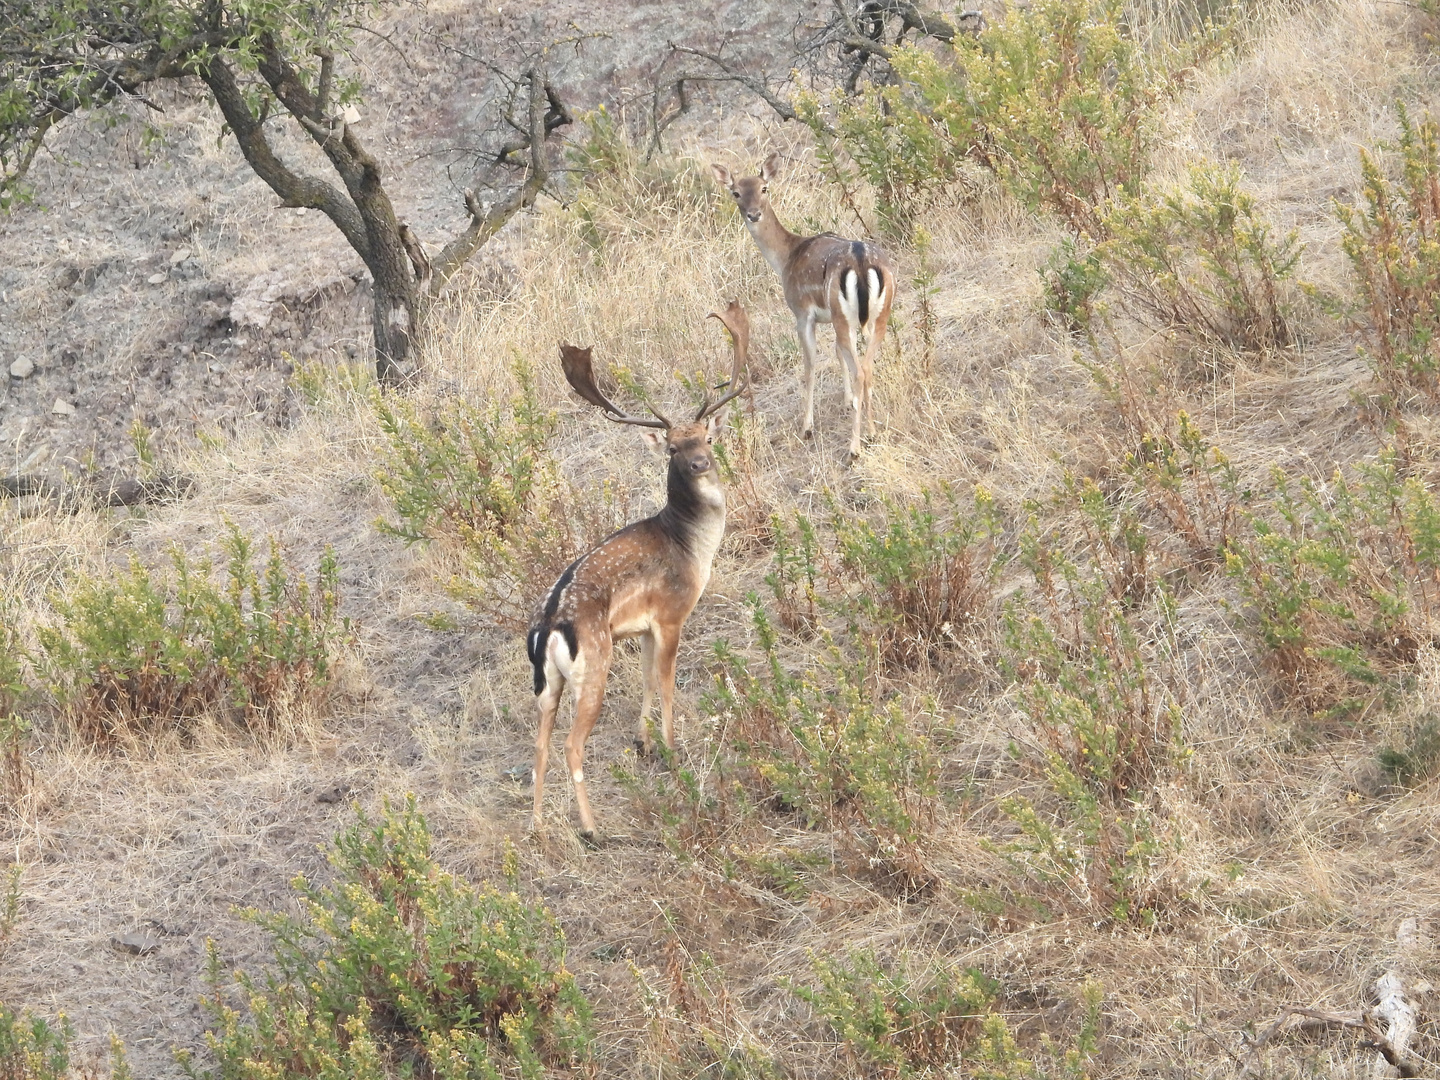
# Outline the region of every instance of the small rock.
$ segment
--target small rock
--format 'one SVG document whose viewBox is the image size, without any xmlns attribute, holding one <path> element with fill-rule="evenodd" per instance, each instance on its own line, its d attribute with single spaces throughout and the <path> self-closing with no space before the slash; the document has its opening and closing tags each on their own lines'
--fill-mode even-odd
<svg viewBox="0 0 1440 1080">
<path fill-rule="evenodd" d="M 112 938 L 111 945 L 118 951 L 138 956 L 149 955 L 159 951 L 162 942 L 144 932 L 135 932 Z"/>
<path fill-rule="evenodd" d="M 186 261 L 192 254 L 191 250 L 187 247 L 182 247 L 172 254 L 170 258 L 170 264 L 175 267 Z"/>
<path fill-rule="evenodd" d="M 52 414 L 67 416 L 71 416 L 75 414 L 75 407 L 71 404 L 62 398 L 57 398 L 51 410 Z"/>
<path fill-rule="evenodd" d="M 27 357 L 22 356 L 13 361 L 9 368 L 10 375 L 16 379 L 24 379 L 29 377 L 35 370 L 35 364 Z"/>
<path fill-rule="evenodd" d="M 320 792 L 316 797 L 316 802 L 323 804 L 333 804 L 341 802 L 350 794 L 350 789 L 343 786 L 337 785 Z"/>
<path fill-rule="evenodd" d="M 167 278 L 167 274 L 163 273 L 156 273 L 151 275 L 146 279 L 148 284 L 155 285 L 165 282 Z"/>
</svg>

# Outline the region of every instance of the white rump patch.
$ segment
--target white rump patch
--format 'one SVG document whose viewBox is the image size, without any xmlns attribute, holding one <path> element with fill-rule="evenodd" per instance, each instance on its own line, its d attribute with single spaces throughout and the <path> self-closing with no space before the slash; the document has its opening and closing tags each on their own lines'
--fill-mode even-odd
<svg viewBox="0 0 1440 1080">
<path fill-rule="evenodd" d="M 858 275 L 852 267 L 843 272 L 841 281 L 840 294 L 840 301 L 843 314 L 852 327 L 856 327 L 858 316 Z"/>
<path fill-rule="evenodd" d="M 875 320 L 878 312 L 883 304 L 884 290 L 882 277 L 874 267 L 868 269 L 869 293 L 869 308 L 868 313 L 871 325 Z"/>
</svg>

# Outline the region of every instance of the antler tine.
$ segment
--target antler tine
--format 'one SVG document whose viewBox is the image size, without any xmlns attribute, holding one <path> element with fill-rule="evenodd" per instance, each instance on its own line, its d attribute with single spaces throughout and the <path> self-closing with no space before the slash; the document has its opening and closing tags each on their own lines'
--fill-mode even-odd
<svg viewBox="0 0 1440 1080">
<path fill-rule="evenodd" d="M 696 417 L 697 422 L 715 413 L 748 388 L 748 350 L 749 328 L 748 314 L 738 300 L 733 300 L 723 312 L 711 312 L 708 317 L 717 318 L 729 331 L 734 345 L 734 357 L 729 392 L 713 404 L 709 402 L 708 395 Z M 746 376 L 746 382 L 741 382 L 742 374 Z"/>
<path fill-rule="evenodd" d="M 601 409 L 607 419 L 618 423 L 657 428 L 668 429 L 673 425 L 657 412 L 654 420 L 629 415 L 623 412 L 600 391 L 594 377 L 591 347 L 582 348 L 562 343 L 560 347 L 562 369 L 569 384 L 582 399 Z"/>
</svg>

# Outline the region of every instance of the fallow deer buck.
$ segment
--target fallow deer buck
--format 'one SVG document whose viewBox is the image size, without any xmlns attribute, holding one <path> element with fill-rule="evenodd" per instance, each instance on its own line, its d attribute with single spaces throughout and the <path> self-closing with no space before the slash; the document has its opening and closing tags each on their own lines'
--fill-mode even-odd
<svg viewBox="0 0 1440 1080">
<path fill-rule="evenodd" d="M 712 164 L 713 175 L 735 198 L 746 227 L 766 260 L 780 277 L 787 304 L 795 319 L 803 357 L 803 437 L 810 438 L 814 427 L 813 400 L 817 322 L 832 322 L 854 418 L 849 454 L 852 461 L 859 453 L 863 420 L 867 433 L 873 434 L 874 426 L 871 405 L 874 360 L 883 341 L 895 293 L 893 268 L 879 246 L 826 233 L 806 237 L 793 234 L 780 223 L 768 199 L 768 185 L 780 171 L 780 154 L 772 153 L 765 159 L 758 176 L 735 178 L 725 166 Z M 863 332 L 868 338 L 863 356 L 858 351 L 858 337 Z"/>
<path fill-rule="evenodd" d="M 663 736 L 667 748 L 674 749 L 673 702 L 677 652 L 681 630 L 706 586 L 725 527 L 725 496 L 711 446 L 724 407 L 742 391 L 749 336 L 748 316 L 737 301 L 721 313 L 711 313 L 730 331 L 735 355 L 728 392 L 715 402 L 707 396 L 692 421 L 674 423 L 652 410 L 654 419 L 625 414 L 597 388 L 590 349 L 561 345 L 562 368 L 572 388 L 613 422 L 640 426 L 651 445 L 668 453 L 667 503 L 655 516 L 628 525 L 568 566 L 539 605 L 526 638 L 538 708 L 533 811 L 536 828 L 541 825 L 543 789 L 550 739 L 562 692 L 568 683 L 573 689 L 576 716 L 565 744 L 566 762 L 574 787 L 583 836 L 593 839 L 595 824 L 586 793 L 583 769 L 584 746 L 600 714 L 615 641 L 641 637 L 644 694 L 639 723 L 639 744 L 646 753 L 651 749 L 649 719 L 654 693 L 659 693 Z"/>
</svg>

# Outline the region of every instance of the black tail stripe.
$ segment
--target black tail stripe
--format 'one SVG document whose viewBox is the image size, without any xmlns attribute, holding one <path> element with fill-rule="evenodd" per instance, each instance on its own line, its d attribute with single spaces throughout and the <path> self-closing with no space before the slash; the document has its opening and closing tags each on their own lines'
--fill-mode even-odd
<svg viewBox="0 0 1440 1080">
<path fill-rule="evenodd" d="M 856 329 L 863 329 L 869 322 L 869 289 L 865 247 L 864 243 L 860 241 L 853 241 L 852 246 L 852 255 L 855 261 L 856 284 L 859 325 Z"/>
</svg>

